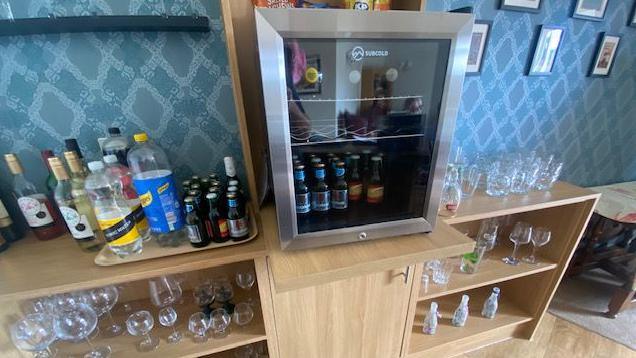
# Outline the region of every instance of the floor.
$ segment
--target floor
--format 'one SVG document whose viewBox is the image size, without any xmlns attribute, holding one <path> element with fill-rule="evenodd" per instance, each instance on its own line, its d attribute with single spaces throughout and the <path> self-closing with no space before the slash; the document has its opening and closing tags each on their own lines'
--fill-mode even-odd
<svg viewBox="0 0 636 358">
<path fill-rule="evenodd" d="M 551 315 L 546 314 L 534 340 L 528 341 L 516 339 L 507 341 L 465 354 L 458 357 L 465 358 L 509 358 L 513 357 L 530 358 L 589 358 L 593 357 L 608 358 L 636 358 L 636 352 L 620 344 Z"/>
</svg>

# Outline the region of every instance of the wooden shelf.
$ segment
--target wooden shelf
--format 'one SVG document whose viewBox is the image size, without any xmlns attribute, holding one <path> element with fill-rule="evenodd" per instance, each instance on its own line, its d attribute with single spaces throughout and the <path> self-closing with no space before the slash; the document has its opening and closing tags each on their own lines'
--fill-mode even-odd
<svg viewBox="0 0 636 358">
<path fill-rule="evenodd" d="M 435 285 L 429 277 L 429 285 L 428 292 L 424 292 L 422 287 L 419 294 L 418 301 L 428 300 L 434 298 L 497 283 L 546 271 L 557 269 L 557 264 L 539 256 L 539 263 L 535 265 L 528 264 L 523 262 L 517 266 L 505 264 L 501 259 L 509 255 L 512 250 L 512 246 L 499 244 L 492 252 L 486 254 L 486 258 L 482 261 L 477 272 L 473 274 L 462 273 L 458 264 L 455 268 L 447 285 Z M 524 250 L 520 250 L 520 256 L 526 255 Z"/>
<path fill-rule="evenodd" d="M 126 333 L 114 338 L 104 338 L 99 336 L 91 341 L 94 346 L 108 345 L 112 348 L 112 358 L 123 357 L 172 357 L 191 358 L 227 351 L 246 344 L 267 340 L 261 311 L 256 308 L 254 318 L 250 324 L 241 328 L 232 322 L 230 334 L 222 339 L 213 339 L 210 332 L 206 343 L 193 343 L 192 335 L 188 330 L 188 319 L 191 314 L 201 310 L 192 301 L 192 292 L 183 292 L 185 303 L 172 306 L 178 311 L 177 329 L 183 334 L 182 340 L 176 344 L 168 344 L 166 339 L 172 332 L 171 328 L 164 327 L 159 324 L 157 316 L 159 308 L 154 307 L 148 299 L 129 302 L 134 311 L 141 310 L 147 310 L 154 316 L 155 324 L 151 334 L 161 340 L 157 349 L 151 352 L 140 352 L 136 351 L 136 344 L 143 339 Z M 85 352 L 88 346 L 84 343 L 75 343 L 61 342 L 54 345 L 59 351 L 73 356 Z M 122 305 L 117 305 L 117 310 L 113 315 L 116 322 L 125 328 L 125 321 L 131 312 L 123 312 Z M 236 290 L 237 299 L 231 300 L 236 303 L 244 301 L 246 297 L 241 290 Z M 100 326 L 106 325 L 109 321 L 103 318 L 100 322 Z M 256 290 L 253 291 L 256 296 Z"/>
<path fill-rule="evenodd" d="M 517 326 L 532 320 L 532 317 L 504 297 L 506 292 L 502 290 L 502 298 L 499 303 L 498 313 L 494 319 L 487 319 L 481 316 L 481 310 L 484 301 L 489 294 L 491 288 L 468 291 L 470 297 L 469 306 L 470 315 L 465 326 L 460 328 L 452 326 L 451 319 L 453 313 L 460 301 L 461 294 L 446 296 L 433 300 L 439 304 L 441 316 L 436 335 L 427 335 L 422 333 L 423 321 L 430 306 L 430 300 L 418 303 L 416 314 L 409 345 L 409 356 L 417 357 L 436 356 L 434 352 L 450 351 L 455 346 L 460 346 L 468 342 L 473 342 L 482 336 L 487 336 L 489 332 Z"/>
<path fill-rule="evenodd" d="M 25 299 L 59 293 L 133 281 L 167 274 L 171 274 L 203 269 L 235 262 L 250 260 L 267 255 L 265 242 L 260 236 L 245 244 L 203 251 L 108 267 L 99 267 L 94 264 L 95 253 L 83 253 L 70 236 L 64 236 L 48 241 L 38 241 L 32 234 L 13 244 L 9 250 L 3 253 L 0 262 L 0 301 Z"/>
<path fill-rule="evenodd" d="M 489 197 L 482 191 L 476 192 L 473 197 L 461 203 L 457 215 L 454 217 L 443 219 L 447 224 L 454 224 L 513 214 L 582 202 L 587 200 L 599 198 L 599 194 L 588 189 L 583 188 L 564 182 L 557 182 L 551 190 L 547 191 L 533 191 L 526 195 L 510 195 L 503 198 Z"/>
<path fill-rule="evenodd" d="M 408 235 L 348 244 L 316 248 L 310 250 L 284 251 L 280 250 L 275 210 L 271 205 L 261 210 L 263 228 L 262 232 L 269 246 L 269 265 L 277 292 L 282 292 L 332 282 L 357 276 L 405 267 L 434 258 L 455 256 L 474 250 L 474 241 L 443 222 L 439 220 L 434 233 Z"/>
</svg>

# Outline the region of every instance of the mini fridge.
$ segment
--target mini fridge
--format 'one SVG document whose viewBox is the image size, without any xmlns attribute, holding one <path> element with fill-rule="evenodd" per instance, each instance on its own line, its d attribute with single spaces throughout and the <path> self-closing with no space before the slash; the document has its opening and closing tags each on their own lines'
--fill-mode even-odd
<svg viewBox="0 0 636 358">
<path fill-rule="evenodd" d="M 407 11 L 363 12 L 351 10 L 311 9 L 256 9 L 256 23 L 273 184 L 280 240 L 282 249 L 300 249 L 434 231 L 471 39 L 473 16 L 468 14 L 415 12 Z"/>
</svg>

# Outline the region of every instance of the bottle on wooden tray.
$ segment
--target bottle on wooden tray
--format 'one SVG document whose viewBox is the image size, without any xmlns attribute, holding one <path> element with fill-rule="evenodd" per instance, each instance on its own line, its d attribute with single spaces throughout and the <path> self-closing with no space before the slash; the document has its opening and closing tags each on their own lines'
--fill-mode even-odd
<svg viewBox="0 0 636 358">
<path fill-rule="evenodd" d="M 47 196 L 37 190 L 34 184 L 27 180 L 24 176 L 24 170 L 16 155 L 12 153 L 5 155 L 5 159 L 10 171 L 14 176 L 13 190 L 19 206 L 29 226 L 39 240 L 50 240 L 62 235 L 66 232 L 66 228 L 62 218 Z"/>
<path fill-rule="evenodd" d="M 128 166 L 127 155 L 130 149 L 130 143 L 126 137 L 121 136 L 121 132 L 119 128 L 115 127 L 110 127 L 112 128 L 108 128 L 108 138 L 103 142 L 102 147 L 102 152 L 104 156 L 111 155 L 111 154 L 116 156 L 119 163 L 125 166 Z"/>
<path fill-rule="evenodd" d="M 230 236 L 232 240 L 237 242 L 247 240 L 249 237 L 249 228 L 245 206 L 236 193 L 229 192 L 226 194 L 228 211 L 227 214 L 227 221 L 228 223 Z"/>
<path fill-rule="evenodd" d="M 9 214 L 1 200 L 0 201 L 0 235 L 7 243 L 7 245 L 12 242 L 14 242 L 22 238 L 23 234 L 17 227 L 11 218 Z M 0 251 L 3 251 L 1 247 L 0 246 Z"/>
<path fill-rule="evenodd" d="M 227 220 L 221 216 L 218 206 L 219 198 L 219 194 L 215 192 L 206 194 L 206 200 L 208 204 L 208 210 L 207 214 L 204 218 L 207 233 L 213 242 L 218 243 L 223 243 L 229 241 L 230 238 Z"/>
<path fill-rule="evenodd" d="M 210 238 L 207 234 L 203 222 L 199 216 L 195 207 L 195 201 L 193 197 L 187 197 L 184 202 L 186 214 L 185 225 L 187 236 L 191 245 L 196 248 L 202 248 L 210 244 Z"/>
<path fill-rule="evenodd" d="M 46 179 L 45 184 L 48 190 L 48 192 L 52 194 L 57 186 L 57 181 L 50 167 L 48 160 L 49 158 L 54 157 L 54 155 L 53 151 L 49 149 L 46 149 L 41 151 L 41 156 L 44 163 L 49 173 Z"/>
</svg>

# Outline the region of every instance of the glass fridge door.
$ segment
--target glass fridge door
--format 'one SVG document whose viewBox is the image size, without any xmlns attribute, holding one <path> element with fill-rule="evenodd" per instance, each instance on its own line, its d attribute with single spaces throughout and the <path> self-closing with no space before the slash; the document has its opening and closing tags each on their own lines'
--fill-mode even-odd
<svg viewBox="0 0 636 358">
<path fill-rule="evenodd" d="M 445 81 L 451 43 L 449 39 L 301 39 L 285 38 L 283 42 L 290 138 L 294 175 L 296 225 L 298 235 L 422 217 L 425 207 Z"/>
</svg>

